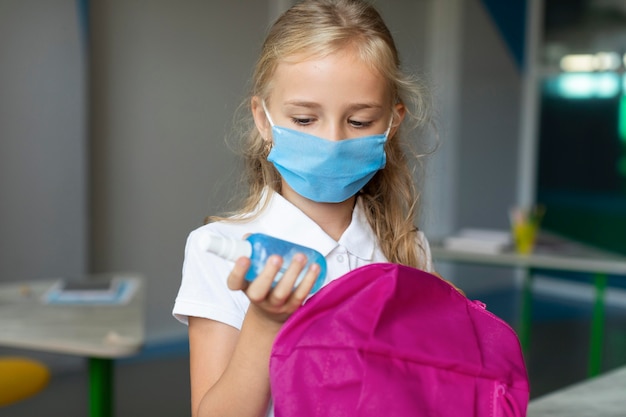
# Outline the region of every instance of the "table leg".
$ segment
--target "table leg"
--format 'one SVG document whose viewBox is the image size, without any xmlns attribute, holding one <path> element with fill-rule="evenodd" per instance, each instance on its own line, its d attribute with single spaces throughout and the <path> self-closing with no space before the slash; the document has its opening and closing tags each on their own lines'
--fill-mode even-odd
<svg viewBox="0 0 626 417">
<path fill-rule="evenodd" d="M 604 334 L 605 312 L 605 294 L 608 278 L 606 274 L 596 273 L 594 277 L 595 295 L 591 328 L 591 336 L 588 369 L 588 376 L 592 377 L 597 375 L 601 372 Z"/>
<path fill-rule="evenodd" d="M 113 400 L 113 362 L 111 359 L 95 358 L 89 358 L 89 378 L 90 388 L 89 405 L 90 417 L 110 417 L 114 414 L 112 412 Z"/>
<path fill-rule="evenodd" d="M 526 269 L 522 272 L 524 273 L 522 288 L 522 293 L 520 315 L 520 319 L 518 333 L 519 338 L 522 349 L 525 355 L 528 355 L 530 351 L 531 327 L 532 323 L 532 272 L 530 269 Z"/>
</svg>

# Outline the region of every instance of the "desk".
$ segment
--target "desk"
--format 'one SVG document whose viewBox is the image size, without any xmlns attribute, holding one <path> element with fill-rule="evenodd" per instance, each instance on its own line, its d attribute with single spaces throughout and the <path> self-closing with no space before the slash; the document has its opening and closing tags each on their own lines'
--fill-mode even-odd
<svg viewBox="0 0 626 417">
<path fill-rule="evenodd" d="M 527 417 L 623 417 L 626 412 L 626 367 L 622 367 L 602 375 L 584 381 L 535 399 L 529 403 Z"/>
<path fill-rule="evenodd" d="M 4 284 L 0 284 L 0 345 L 5 346 L 88 357 L 90 389 L 90 416 L 95 417 L 107 417 L 112 415 L 113 359 L 132 355 L 141 349 L 144 338 L 143 310 L 144 296 L 143 281 L 139 276 L 121 275 L 137 286 L 133 295 L 128 303 L 111 305 L 101 304 L 47 304 L 42 301 L 42 297 L 58 280 L 51 280 Z"/>
<path fill-rule="evenodd" d="M 520 325 L 518 330 L 522 346 L 527 350 L 530 334 L 530 309 L 532 269 L 541 269 L 590 273 L 594 275 L 595 297 L 592 321 L 588 372 L 590 376 L 597 375 L 601 369 L 604 326 L 604 295 L 607 282 L 607 275 L 612 274 L 626 276 L 626 257 L 603 251 L 553 235 L 543 234 L 538 241 L 536 249 L 531 255 L 520 255 L 513 252 L 508 252 L 492 254 L 453 250 L 449 250 L 437 244 L 432 245 L 432 255 L 436 261 L 519 268 L 525 271 L 524 278 L 522 307 Z"/>
</svg>

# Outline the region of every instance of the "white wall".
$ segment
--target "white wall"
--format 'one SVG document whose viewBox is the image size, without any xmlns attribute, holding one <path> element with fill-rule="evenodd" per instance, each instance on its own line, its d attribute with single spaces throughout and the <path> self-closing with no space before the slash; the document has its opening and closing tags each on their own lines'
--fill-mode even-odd
<svg viewBox="0 0 626 417">
<path fill-rule="evenodd" d="M 265 29 L 269 11 L 265 3 L 254 0 L 227 2 L 152 0 L 134 1 L 113 0 L 105 2 L 94 2 L 91 16 L 93 33 L 91 81 L 92 93 L 91 118 L 92 161 L 93 245 L 92 270 L 97 271 L 131 270 L 143 273 L 148 281 L 147 325 L 149 338 L 187 330 L 171 318 L 171 309 L 179 285 L 185 239 L 192 229 L 202 224 L 204 216 L 218 212 L 237 171 L 232 153 L 225 144 L 225 134 L 230 128 L 234 110 L 244 95 L 248 78 Z"/>
<path fill-rule="evenodd" d="M 13 281 L 63 276 L 79 276 L 86 271 L 87 248 L 86 149 L 85 118 L 85 83 L 84 58 L 75 1 L 71 0 L 40 1 L 34 0 L 3 0 L 0 4 L 0 280 Z"/>
<path fill-rule="evenodd" d="M 508 210 L 516 202 L 517 147 L 519 136 L 519 115 L 521 99 L 521 74 L 494 25 L 479 1 L 466 2 L 463 29 L 464 42 L 459 61 L 463 79 L 460 94 L 460 120 L 458 168 L 459 172 L 458 193 L 458 224 L 467 225 L 508 228 Z"/>
</svg>

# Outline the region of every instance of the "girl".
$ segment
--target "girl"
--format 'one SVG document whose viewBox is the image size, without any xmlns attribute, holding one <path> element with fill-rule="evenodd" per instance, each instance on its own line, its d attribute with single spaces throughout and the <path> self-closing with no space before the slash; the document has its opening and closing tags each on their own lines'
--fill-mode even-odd
<svg viewBox="0 0 626 417">
<path fill-rule="evenodd" d="M 418 197 L 413 181 L 409 148 L 401 139 L 400 127 L 423 125 L 427 121 L 424 91 L 400 71 L 398 55 L 392 36 L 376 10 L 363 0 L 305 0 L 284 13 L 270 29 L 255 70 L 249 108 L 253 119 L 244 154 L 249 192 L 243 206 L 232 216 L 218 219 L 190 233 L 186 247 L 182 281 L 173 313 L 189 327 L 192 411 L 194 416 L 252 416 L 273 415 L 268 370 L 271 346 L 282 324 L 305 300 L 319 272 L 319 265 L 310 266 L 302 283 L 293 286 L 307 259 L 297 255 L 275 288 L 271 285 L 283 259 L 272 256 L 262 272 L 251 284 L 244 280 L 250 259 L 241 258 L 233 264 L 205 251 L 200 244 L 206 232 L 241 238 L 250 233 L 264 233 L 316 249 L 324 255 L 328 263 L 326 283 L 358 267 L 375 262 L 394 262 L 432 271 L 430 252 L 425 236 L 415 227 Z"/>
</svg>

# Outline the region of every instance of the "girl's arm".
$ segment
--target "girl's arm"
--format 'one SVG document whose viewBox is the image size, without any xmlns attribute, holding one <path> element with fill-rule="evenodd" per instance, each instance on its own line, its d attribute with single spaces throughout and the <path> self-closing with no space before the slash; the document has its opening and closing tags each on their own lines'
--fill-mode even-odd
<svg viewBox="0 0 626 417">
<path fill-rule="evenodd" d="M 268 366 L 269 354 L 276 332 L 264 331 L 249 313 L 245 319 L 241 332 L 226 324 L 203 318 L 189 318 L 191 392 L 192 416 L 265 416 L 270 395 Z"/>
<path fill-rule="evenodd" d="M 219 416 L 257 417 L 265 415 L 270 400 L 269 360 L 273 342 L 284 321 L 302 304 L 312 287 L 319 272 L 319 267 L 311 267 L 301 285 L 293 289 L 296 278 L 306 263 L 306 258 L 296 256 L 278 284 L 272 289 L 272 282 L 282 263 L 281 257 L 271 257 L 263 272 L 249 285 L 244 277 L 249 265 L 249 259 L 245 258 L 238 260 L 228 279 L 230 289 L 243 289 L 251 302 L 240 331 L 226 324 L 203 318 L 189 318 L 190 363 L 192 415 L 196 417 Z"/>
</svg>

